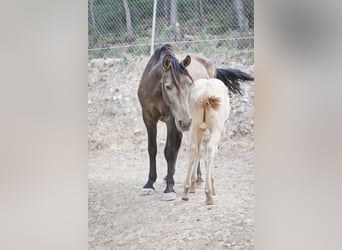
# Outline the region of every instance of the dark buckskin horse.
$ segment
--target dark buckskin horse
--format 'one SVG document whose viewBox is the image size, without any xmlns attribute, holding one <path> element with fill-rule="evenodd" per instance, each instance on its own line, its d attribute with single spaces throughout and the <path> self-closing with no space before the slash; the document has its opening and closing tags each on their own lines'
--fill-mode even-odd
<svg viewBox="0 0 342 250">
<path fill-rule="evenodd" d="M 194 80 L 201 79 L 217 78 L 224 82 L 224 83 L 233 94 L 241 94 L 240 81 L 250 81 L 255 79 L 246 73 L 236 69 L 217 69 L 212 62 L 205 58 L 197 55 L 188 55 L 181 61 L 178 60 L 171 46 L 166 44 L 157 48 L 147 64 L 143 72 L 138 90 L 138 95 L 142 110 L 143 121 L 146 127 L 148 136 L 149 170 L 148 180 L 141 191 L 141 195 L 150 195 L 154 193 L 153 183 L 157 180 L 156 164 L 157 142 L 156 144 L 157 124 L 159 120 L 165 122 L 167 127 L 167 138 L 164 153 L 167 164 L 166 188 L 163 195 L 162 200 L 173 200 L 177 197 L 173 188 L 174 184 L 173 176 L 175 172 L 175 166 L 179 149 L 182 141 L 182 133 L 190 129 L 191 122 L 191 118 L 189 114 L 189 96 Z M 198 180 L 202 181 L 200 169 L 198 165 Z"/>
</svg>

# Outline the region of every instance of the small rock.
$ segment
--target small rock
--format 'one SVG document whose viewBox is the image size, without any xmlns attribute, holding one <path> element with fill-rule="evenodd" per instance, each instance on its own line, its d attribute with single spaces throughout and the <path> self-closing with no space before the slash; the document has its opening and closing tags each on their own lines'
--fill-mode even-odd
<svg viewBox="0 0 342 250">
<path fill-rule="evenodd" d="M 143 134 L 141 133 L 143 132 L 139 129 L 136 129 L 134 132 L 134 134 L 135 136 Z"/>
<path fill-rule="evenodd" d="M 252 223 L 254 223 L 252 219 L 246 219 L 244 222 L 249 226 L 254 224 Z"/>
</svg>

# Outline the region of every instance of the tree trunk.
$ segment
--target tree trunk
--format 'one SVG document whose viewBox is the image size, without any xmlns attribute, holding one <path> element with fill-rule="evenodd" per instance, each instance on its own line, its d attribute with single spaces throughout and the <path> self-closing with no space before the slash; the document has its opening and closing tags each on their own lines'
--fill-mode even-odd
<svg viewBox="0 0 342 250">
<path fill-rule="evenodd" d="M 98 42 L 99 34 L 98 36 L 98 31 L 96 27 L 95 17 L 94 12 L 94 0 L 91 0 L 90 3 L 91 20 L 92 24 L 92 37 L 93 35 L 92 43 L 92 47 L 95 48 L 96 48 Z"/>
<path fill-rule="evenodd" d="M 162 19 L 164 23 L 160 25 L 165 26 L 163 25 L 169 26 L 170 24 L 170 1 L 168 0 L 159 0 L 158 3 L 157 12 L 157 16 L 162 17 Z"/>
<path fill-rule="evenodd" d="M 246 31 L 246 19 L 244 15 L 243 9 L 243 5 L 242 0 L 234 0 L 237 15 L 239 30 L 242 34 L 243 33 Z"/>
<path fill-rule="evenodd" d="M 130 12 L 127 0 L 123 0 L 124 7 L 126 16 L 127 35 L 127 41 L 128 43 L 132 43 L 134 41 L 134 37 L 133 32 L 131 18 Z"/>
<path fill-rule="evenodd" d="M 164 17 L 168 26 L 171 24 L 170 21 L 170 1 L 168 0 L 163 0 L 163 9 Z"/>
<path fill-rule="evenodd" d="M 202 0 L 198 0 L 199 16 L 199 25 L 201 29 L 203 26 L 204 19 L 203 8 L 203 4 Z"/>
<path fill-rule="evenodd" d="M 250 2 L 248 2 L 248 4 L 244 6 L 247 20 L 248 20 L 248 28 L 254 30 L 254 1 Z M 247 12 L 246 10 L 247 7 Z"/>
<path fill-rule="evenodd" d="M 240 36 L 246 32 L 246 18 L 243 11 L 243 5 L 242 0 L 234 0 L 236 11 L 238 22 Z M 247 45 L 247 41 L 244 39 L 238 39 L 237 41 L 237 45 L 238 49 L 242 49 L 249 45 Z"/>
<path fill-rule="evenodd" d="M 176 42 L 181 40 L 181 34 L 179 24 L 177 20 L 177 0 L 171 0 L 170 5 L 170 16 L 171 24 L 173 29 L 174 41 L 176 41 Z"/>
</svg>

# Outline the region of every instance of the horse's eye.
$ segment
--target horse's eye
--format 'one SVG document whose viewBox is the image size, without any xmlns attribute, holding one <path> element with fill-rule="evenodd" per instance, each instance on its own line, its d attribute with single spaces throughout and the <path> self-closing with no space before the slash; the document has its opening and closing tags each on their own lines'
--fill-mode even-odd
<svg viewBox="0 0 342 250">
<path fill-rule="evenodd" d="M 169 90 L 173 89 L 172 88 L 170 85 L 166 85 L 166 89 Z"/>
</svg>

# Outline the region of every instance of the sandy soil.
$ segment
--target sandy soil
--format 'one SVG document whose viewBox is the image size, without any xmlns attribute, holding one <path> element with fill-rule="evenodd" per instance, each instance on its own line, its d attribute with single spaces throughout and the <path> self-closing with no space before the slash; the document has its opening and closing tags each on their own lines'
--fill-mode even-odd
<svg viewBox="0 0 342 250">
<path fill-rule="evenodd" d="M 236 98 L 232 108 L 229 125 L 220 145 L 214 171 L 217 194 L 214 198 L 215 205 L 211 206 L 205 205 L 204 189 L 198 189 L 196 193 L 191 195 L 188 202 L 182 201 L 181 196 L 187 166 L 188 134 L 184 134 L 182 146 L 178 156 L 175 178 L 175 189 L 178 198 L 173 201 L 161 201 L 162 193 L 165 188 L 163 179 L 167 170 L 163 155 L 166 128 L 163 123 L 158 123 L 158 143 L 157 166 L 158 179 L 155 185 L 156 191 L 152 196 L 140 196 L 139 192 L 147 180 L 148 170 L 147 137 L 141 116 L 141 112 L 136 93 L 142 71 L 148 59 L 147 57 L 118 59 L 96 60 L 89 62 L 88 96 L 89 164 L 89 200 L 88 204 L 89 214 L 89 249 L 253 249 L 254 225 L 254 170 L 253 109 L 254 87 L 253 83 L 243 84 L 245 96 Z M 219 56 L 211 57 L 218 67 L 234 67 L 253 74 L 253 66 L 246 66 L 227 62 Z"/>
</svg>

